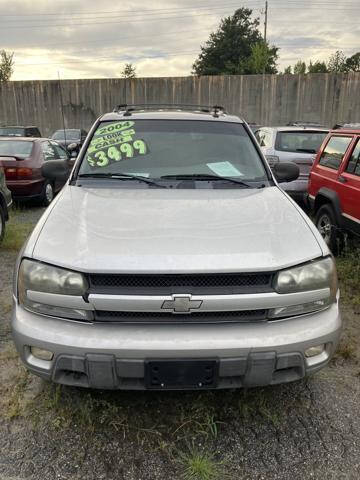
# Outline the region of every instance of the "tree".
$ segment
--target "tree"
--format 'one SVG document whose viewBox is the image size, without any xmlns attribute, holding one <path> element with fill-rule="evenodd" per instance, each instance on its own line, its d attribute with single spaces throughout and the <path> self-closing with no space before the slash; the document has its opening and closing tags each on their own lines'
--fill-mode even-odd
<svg viewBox="0 0 360 480">
<path fill-rule="evenodd" d="M 346 57 L 342 51 L 337 51 L 332 55 L 330 56 L 327 67 L 329 72 L 334 73 L 338 73 L 345 72 L 346 70 Z"/>
<path fill-rule="evenodd" d="M 4 82 L 9 81 L 13 72 L 14 61 L 13 59 L 14 53 L 10 53 L 5 51 L 6 50 L 1 50 L 0 53 L 0 82 Z"/>
<path fill-rule="evenodd" d="M 313 64 L 311 60 L 308 66 L 308 73 L 327 73 L 328 71 L 328 69 L 325 62 L 317 61 L 316 60 Z"/>
<path fill-rule="evenodd" d="M 131 63 L 127 63 L 121 73 L 121 76 L 124 78 L 136 78 L 136 67 L 134 67 Z"/>
<path fill-rule="evenodd" d="M 360 52 L 357 52 L 357 53 L 346 59 L 345 66 L 345 71 L 348 72 L 360 72 Z"/>
<path fill-rule="evenodd" d="M 293 72 L 294 70 L 294 74 L 305 74 L 306 72 L 306 63 L 301 60 L 300 60 L 294 65 Z"/>
<path fill-rule="evenodd" d="M 284 72 L 282 73 L 287 74 L 292 74 L 292 68 L 291 66 L 287 66 L 284 70 Z"/>
<path fill-rule="evenodd" d="M 269 73 L 277 73 L 275 61 L 275 58 L 277 58 L 277 54 L 272 50 L 276 47 L 270 47 L 267 43 L 263 42 L 259 42 L 251 46 L 251 55 L 248 61 L 248 68 L 252 74 Z"/>
<path fill-rule="evenodd" d="M 278 57 L 278 48 L 274 47 L 269 47 L 265 44 L 261 34 L 258 29 L 259 25 L 259 18 L 251 19 L 252 10 L 247 8 L 239 8 L 233 15 L 222 19 L 216 32 L 211 34 L 205 45 L 200 47 L 201 52 L 193 65 L 193 73 L 197 75 L 245 74 L 260 73 L 254 70 L 256 64 L 256 70 L 263 69 L 264 62 L 265 64 L 265 73 L 276 73 L 276 61 Z M 264 60 L 264 53 L 267 58 L 266 64 Z"/>
</svg>

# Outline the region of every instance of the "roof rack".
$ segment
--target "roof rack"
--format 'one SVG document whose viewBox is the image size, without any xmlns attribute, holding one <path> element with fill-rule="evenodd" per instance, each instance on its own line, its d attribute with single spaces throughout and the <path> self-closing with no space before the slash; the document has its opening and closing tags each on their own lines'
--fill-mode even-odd
<svg viewBox="0 0 360 480">
<path fill-rule="evenodd" d="M 217 105 L 212 106 L 204 105 L 180 104 L 120 104 L 115 107 L 113 111 L 118 113 L 120 112 L 124 112 L 123 116 L 131 116 L 132 112 L 138 111 L 151 110 L 160 110 L 158 111 L 166 110 L 189 111 L 199 112 L 212 114 L 215 117 L 219 117 L 220 113 L 222 115 L 226 113 L 224 107 Z"/>
<path fill-rule="evenodd" d="M 295 126 L 302 127 L 307 128 L 305 127 L 322 128 L 326 128 L 325 125 L 322 124 L 318 122 L 304 121 L 292 121 L 294 122 L 290 122 L 285 126 Z"/>
</svg>

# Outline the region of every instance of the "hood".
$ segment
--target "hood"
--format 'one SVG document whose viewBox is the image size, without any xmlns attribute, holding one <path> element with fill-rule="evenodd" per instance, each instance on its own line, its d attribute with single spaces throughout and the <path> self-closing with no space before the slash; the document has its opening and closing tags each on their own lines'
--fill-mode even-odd
<svg viewBox="0 0 360 480">
<path fill-rule="evenodd" d="M 277 186 L 261 189 L 163 189 L 87 188 L 67 185 L 37 225 L 25 251 L 25 255 L 53 264 L 85 272 L 141 273 L 228 272 L 272 271 L 309 260 L 324 254 L 310 225 L 290 199 Z"/>
</svg>

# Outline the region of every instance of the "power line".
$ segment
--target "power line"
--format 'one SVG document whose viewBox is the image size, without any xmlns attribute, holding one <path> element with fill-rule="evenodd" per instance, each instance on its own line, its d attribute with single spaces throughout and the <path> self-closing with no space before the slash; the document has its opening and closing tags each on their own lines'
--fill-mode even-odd
<svg viewBox="0 0 360 480">
<path fill-rule="evenodd" d="M 104 41 L 108 41 L 112 43 L 117 42 L 124 40 L 134 39 L 141 38 L 153 38 L 153 33 L 149 34 L 143 35 L 137 35 L 122 37 L 116 37 L 115 39 L 113 35 L 111 38 L 101 38 L 101 47 L 105 45 Z M 212 25 L 203 29 L 186 30 L 158 33 L 157 32 L 156 37 L 189 33 L 204 32 L 217 26 L 213 24 Z M 99 44 L 99 39 L 95 40 L 85 40 L 77 42 L 72 41 L 57 43 L 46 43 L 46 47 L 52 46 L 62 46 L 66 44 L 77 45 L 82 44 L 86 44 L 95 43 Z M 43 46 L 40 47 L 36 45 L 27 45 L 26 48 L 39 48 L 43 50 L 45 47 Z M 26 55 L 22 54 L 21 56 L 38 56 L 36 55 Z"/>
<path fill-rule="evenodd" d="M 71 24 L 62 24 L 40 25 L 21 25 L 1 26 L 1 30 L 8 29 L 20 29 L 27 28 L 31 29 L 36 28 L 42 28 L 65 27 L 75 27 L 77 28 L 81 26 L 97 25 L 114 24 L 120 24 L 124 23 L 129 24 L 150 21 L 155 21 L 176 19 L 189 18 L 208 16 L 212 16 L 215 14 L 227 14 L 224 12 L 215 12 L 213 13 L 203 13 L 190 15 L 178 16 L 162 17 L 158 18 L 138 19 L 134 20 L 130 22 L 125 20 L 124 21 L 106 22 L 77 23 Z"/>
<path fill-rule="evenodd" d="M 130 60 L 134 59 L 135 60 L 143 59 L 160 58 L 171 56 L 186 55 L 191 55 L 199 53 L 199 49 L 195 51 L 180 52 L 166 53 L 162 53 L 157 55 L 147 56 L 146 55 L 140 56 L 123 55 L 124 58 L 104 57 L 104 58 L 81 61 L 83 60 L 74 60 L 59 62 L 54 62 L 32 63 L 17 63 L 16 66 L 40 66 L 57 65 L 61 65 L 73 63 L 79 64 L 88 63 L 93 63 L 105 61 L 111 61 L 113 62 Z"/>
<path fill-rule="evenodd" d="M 149 9 L 144 11 L 144 13 L 148 12 L 152 12 L 157 13 L 165 10 L 167 11 L 192 10 L 198 8 L 213 8 L 216 4 L 212 5 L 207 1 L 194 5 L 192 2 L 192 6 L 184 7 L 171 7 L 156 9 Z M 15 17 L 46 16 L 69 16 L 69 12 L 52 12 L 50 13 L 40 13 L 22 14 L 18 13 L 14 14 L 1 14 L 1 17 L 9 17 L 17 16 Z M 113 10 L 109 11 L 97 11 L 75 12 L 71 12 L 71 16 L 77 15 L 81 16 L 105 14 L 112 14 L 116 13 L 123 12 L 123 10 Z M 249 5 L 261 3 L 261 0 L 247 0 Z M 126 10 L 130 13 L 138 13 L 138 10 Z M 238 6 L 238 3 L 235 4 Z"/>
</svg>

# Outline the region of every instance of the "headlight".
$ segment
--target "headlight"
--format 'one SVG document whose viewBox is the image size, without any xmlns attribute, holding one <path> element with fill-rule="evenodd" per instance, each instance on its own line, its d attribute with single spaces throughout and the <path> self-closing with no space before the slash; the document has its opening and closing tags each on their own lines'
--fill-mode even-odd
<svg viewBox="0 0 360 480">
<path fill-rule="evenodd" d="M 331 256 L 323 259 L 300 266 L 279 272 L 275 280 L 275 291 L 281 294 L 292 293 L 328 288 L 331 290 L 332 298 L 335 300 L 337 289 L 337 280 L 335 264 Z"/>
<path fill-rule="evenodd" d="M 66 318 L 79 319 L 87 320 L 92 313 L 85 310 L 69 308 L 61 304 L 61 295 L 82 297 L 86 292 L 88 288 L 87 282 L 84 276 L 79 273 L 56 267 L 32 260 L 24 259 L 21 263 L 18 276 L 18 293 L 19 303 L 26 309 L 47 315 L 58 316 Z M 49 305 L 31 300 L 28 296 L 28 291 L 59 295 L 59 306 Z"/>
<path fill-rule="evenodd" d="M 338 288 L 335 264 L 331 256 L 323 259 L 314 261 L 301 266 L 279 272 L 276 277 L 274 287 L 275 291 L 280 294 L 288 294 L 314 290 L 324 290 L 324 298 L 319 299 L 302 304 L 298 304 L 276 308 L 272 309 L 269 313 L 270 318 L 277 318 L 314 312 L 327 308 L 336 301 L 336 297 Z"/>
</svg>

